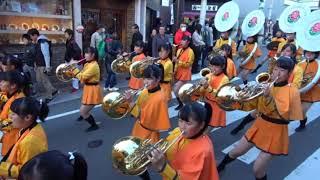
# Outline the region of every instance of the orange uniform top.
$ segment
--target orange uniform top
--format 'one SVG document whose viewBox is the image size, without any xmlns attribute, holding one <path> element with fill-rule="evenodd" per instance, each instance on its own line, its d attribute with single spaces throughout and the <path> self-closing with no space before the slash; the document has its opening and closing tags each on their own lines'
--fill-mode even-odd
<svg viewBox="0 0 320 180">
<path fill-rule="evenodd" d="M 2 145 L 2 150 L 1 152 L 2 156 L 6 155 L 6 154 L 14 144 L 15 144 L 18 137 L 19 129 L 13 128 L 11 127 L 13 126 L 9 126 L 7 127 L 2 129 L 4 133 L 4 134 L 1 139 Z M 10 97 L 3 107 L 0 116 L 1 123 L 5 123 L 12 122 L 12 121 L 9 117 L 11 104 L 12 104 L 14 100 L 24 97 L 25 97 L 24 93 L 22 92 L 17 92 L 12 96 Z"/>
<path fill-rule="evenodd" d="M 159 60 L 158 63 L 160 63 L 163 67 L 164 70 L 163 79 L 160 84 L 161 88 L 161 89 L 166 95 L 168 100 L 170 100 L 172 97 L 171 93 L 172 89 L 171 84 L 173 76 L 173 64 L 169 57 L 168 59 Z"/>
<path fill-rule="evenodd" d="M 166 165 L 164 170 L 161 174 L 165 180 L 179 179 L 184 180 L 219 180 L 219 176 L 216 167 L 213 145 L 210 139 L 207 135 L 203 135 L 194 139 L 190 139 L 182 138 L 168 149 L 166 153 L 167 160 L 169 161 Z M 169 143 L 182 133 L 179 128 L 175 128 L 166 139 Z"/>
<path fill-rule="evenodd" d="M 256 59 L 260 57 L 262 54 L 262 52 L 260 48 L 258 46 L 257 48 L 253 55 L 250 59 L 246 64 L 241 66 L 241 68 L 249 70 L 253 70 L 256 66 Z M 253 50 L 255 45 L 255 43 L 249 44 L 250 43 L 246 43 L 246 44 L 242 50 L 244 52 L 249 55 Z"/>
<path fill-rule="evenodd" d="M 281 85 L 276 85 L 271 88 L 270 96 L 261 96 L 250 101 L 242 103 L 237 109 L 248 111 L 256 109 L 259 113 L 259 114 L 252 126 L 248 130 L 245 135 L 246 139 L 260 149 L 271 154 L 278 155 L 284 155 L 288 154 L 289 142 L 288 130 L 288 126 L 289 120 L 299 120 L 303 119 L 303 115 L 302 110 L 299 90 L 295 86 L 288 84 Z"/>
<path fill-rule="evenodd" d="M 225 40 L 220 37 L 216 42 L 214 48 L 220 49 L 224 44 L 229 44 L 227 45 L 231 46 L 232 50 L 232 56 L 235 57 L 237 53 L 237 47 L 236 49 L 237 44 L 230 38 L 229 38 L 226 40 Z"/>
<path fill-rule="evenodd" d="M 296 65 L 295 66 L 289 77 L 288 82 L 289 83 L 299 89 L 301 86 L 302 81 L 303 77 L 303 70 L 300 66 Z"/>
<path fill-rule="evenodd" d="M 229 82 L 229 78 L 223 73 L 222 73 L 218 75 L 217 76 L 211 73 L 206 76 L 208 78 L 209 86 L 207 89 L 203 89 L 203 88 L 200 90 L 205 92 L 205 99 L 207 103 L 209 103 L 212 109 L 212 113 L 211 118 L 209 125 L 215 127 L 225 127 L 226 125 L 226 112 L 218 106 L 218 105 L 215 99 L 216 94 L 222 85 L 226 84 Z"/>
<path fill-rule="evenodd" d="M 227 75 L 230 80 L 235 77 L 237 76 L 237 70 L 235 64 L 232 59 L 228 58 L 227 59 L 227 70 L 226 68 Z"/>
<path fill-rule="evenodd" d="M 183 81 L 187 81 L 191 80 L 192 72 L 191 74 L 192 65 L 194 61 L 194 54 L 193 50 L 189 47 L 185 49 L 182 48 L 178 49 L 177 54 L 178 61 L 175 66 L 175 79 L 178 80 Z"/>
<path fill-rule="evenodd" d="M 170 123 L 168 111 L 167 99 L 163 91 L 162 92 L 159 86 L 153 90 L 144 89 L 139 96 L 134 107 L 130 113 L 137 118 L 137 120 L 132 132 L 132 135 L 145 139 L 150 138 L 154 142 L 158 140 L 158 134 L 151 134 L 154 133 L 159 133 L 159 131 L 168 130 L 170 127 Z"/>
<path fill-rule="evenodd" d="M 301 100 L 304 102 L 315 102 L 320 101 L 320 78 L 312 87 L 311 89 L 301 95 Z M 303 71 L 304 76 L 311 76 L 312 80 L 316 74 L 320 69 L 319 64 L 314 60 L 310 61 L 309 60 L 309 64 L 307 61 L 303 61 L 297 65 L 300 66 Z"/>
<path fill-rule="evenodd" d="M 285 42 L 286 40 L 285 39 L 281 37 L 282 38 L 274 37 L 271 39 L 271 42 L 279 42 L 279 44 Z M 272 58 L 276 56 L 277 52 L 277 50 L 269 50 L 268 56 Z"/>
<path fill-rule="evenodd" d="M 138 79 L 140 78 L 136 78 L 132 76 L 131 75 L 129 82 L 129 88 L 136 90 L 140 89 L 144 86 L 143 81 L 143 79 L 142 78 Z M 141 54 L 139 54 L 134 57 L 133 56 L 132 63 L 135 62 L 140 61 L 145 58 L 145 56 L 142 52 Z"/>
</svg>

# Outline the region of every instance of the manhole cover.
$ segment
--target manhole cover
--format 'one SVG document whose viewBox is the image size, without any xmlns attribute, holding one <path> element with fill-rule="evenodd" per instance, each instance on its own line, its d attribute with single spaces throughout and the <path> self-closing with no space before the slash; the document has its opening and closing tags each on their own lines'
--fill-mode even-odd
<svg viewBox="0 0 320 180">
<path fill-rule="evenodd" d="M 91 141 L 88 143 L 88 147 L 91 148 L 96 148 L 102 145 L 103 143 L 103 141 L 101 140 L 95 140 Z"/>
</svg>

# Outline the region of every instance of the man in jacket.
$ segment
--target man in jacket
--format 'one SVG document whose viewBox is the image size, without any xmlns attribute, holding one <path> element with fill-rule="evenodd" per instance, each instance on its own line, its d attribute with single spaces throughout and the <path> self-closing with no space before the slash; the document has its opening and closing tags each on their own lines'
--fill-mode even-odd
<svg viewBox="0 0 320 180">
<path fill-rule="evenodd" d="M 159 28 L 159 33 L 153 38 L 152 47 L 152 56 L 155 57 L 159 57 L 159 55 L 158 50 L 160 46 L 167 44 L 169 45 L 169 43 L 170 45 L 169 36 L 165 34 L 165 27 L 164 25 L 160 25 Z"/>
</svg>

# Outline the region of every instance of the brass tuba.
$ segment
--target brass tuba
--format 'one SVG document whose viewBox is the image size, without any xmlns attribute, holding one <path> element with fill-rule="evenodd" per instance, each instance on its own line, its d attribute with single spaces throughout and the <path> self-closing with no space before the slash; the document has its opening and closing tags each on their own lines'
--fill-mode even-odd
<svg viewBox="0 0 320 180">
<path fill-rule="evenodd" d="M 137 137 L 130 136 L 124 137 L 116 141 L 113 146 L 112 151 L 112 166 L 118 170 L 122 173 L 126 175 L 139 175 L 146 171 L 147 166 L 150 162 L 148 156 L 155 148 L 165 152 L 175 143 L 182 138 L 183 130 L 180 135 L 170 142 L 168 142 L 162 139 L 156 143 L 151 145 L 150 140 L 143 140 Z"/>
<path fill-rule="evenodd" d="M 302 80 L 300 90 L 299 88 L 300 93 L 305 93 L 307 92 L 317 84 L 320 78 L 320 60 L 316 60 L 317 64 L 318 64 L 318 68 L 316 73 L 315 74 L 313 73 L 305 73 L 303 74 L 303 78 Z M 307 63 L 309 63 L 308 61 Z"/>
<path fill-rule="evenodd" d="M 140 61 L 137 61 L 131 64 L 130 67 L 130 72 L 131 76 L 135 77 L 136 78 L 142 78 L 144 77 L 143 72 L 144 74 L 144 69 L 145 69 L 150 65 L 154 63 L 161 58 L 157 57 L 159 58 L 148 57 L 150 56 L 146 57 Z"/>
<path fill-rule="evenodd" d="M 131 52 L 124 56 L 120 55 L 114 60 L 113 61 L 111 64 L 111 69 L 113 72 L 118 74 L 125 73 L 129 72 L 131 63 L 132 63 L 130 57 L 133 53 L 134 53 L 136 52 Z"/>
<path fill-rule="evenodd" d="M 224 85 L 217 91 L 216 98 L 219 106 L 223 109 L 227 111 L 233 110 L 232 105 L 233 103 L 238 102 L 244 102 L 249 101 L 258 97 L 264 93 L 266 85 L 267 86 L 272 86 L 278 78 L 271 82 L 270 83 L 271 77 L 269 73 L 260 73 L 256 78 L 256 83 L 251 85 L 247 85 L 243 87 L 230 83 Z"/>
<path fill-rule="evenodd" d="M 200 94 L 200 90 L 202 86 L 199 82 L 197 84 L 187 83 L 182 86 L 181 87 L 179 90 L 178 95 L 181 101 L 186 103 L 187 102 L 194 101 L 198 99 L 199 99 L 201 92 Z M 206 78 L 206 75 L 212 72 L 211 71 L 209 68 L 203 68 L 199 73 L 202 78 Z"/>
<path fill-rule="evenodd" d="M 76 69 L 79 64 L 83 64 L 86 60 L 87 59 L 82 59 L 77 62 L 71 63 L 63 63 L 58 66 L 57 65 L 56 72 L 56 76 L 58 79 L 59 80 L 63 82 L 68 82 L 72 80 L 73 76 L 71 75 L 73 70 Z"/>
<path fill-rule="evenodd" d="M 107 94 L 106 94 L 103 99 L 102 106 L 103 111 L 111 118 L 114 119 L 120 119 L 124 117 L 132 110 L 132 106 L 130 105 L 132 101 L 129 101 L 124 98 L 124 95 L 118 92 L 112 92 Z M 134 96 L 135 96 L 140 93 L 142 89 L 138 90 L 129 90 L 131 95 Z"/>
</svg>

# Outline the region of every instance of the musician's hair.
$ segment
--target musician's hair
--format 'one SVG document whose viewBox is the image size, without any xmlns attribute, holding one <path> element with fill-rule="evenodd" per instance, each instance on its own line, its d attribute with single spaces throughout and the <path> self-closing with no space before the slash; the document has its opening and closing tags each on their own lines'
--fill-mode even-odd
<svg viewBox="0 0 320 180">
<path fill-rule="evenodd" d="M 209 61 L 210 65 L 220 66 L 222 69 L 224 74 L 228 74 L 226 72 L 227 63 L 227 59 L 223 56 L 220 55 L 218 56 L 209 57 Z"/>
<path fill-rule="evenodd" d="M 158 51 L 159 53 L 162 49 L 168 52 L 169 54 L 171 52 L 171 48 L 169 44 L 163 44 L 159 46 Z"/>
<path fill-rule="evenodd" d="M 98 60 L 98 52 L 96 48 L 92 47 L 87 47 L 84 51 L 84 53 L 93 54 L 94 56 L 94 60 Z"/>
<path fill-rule="evenodd" d="M 10 65 L 14 66 L 14 69 L 19 71 L 22 72 L 23 70 L 23 65 L 22 61 L 15 57 L 16 56 L 11 55 L 7 55 L 3 58 L 2 63 L 3 65 L 10 66 Z"/>
<path fill-rule="evenodd" d="M 277 66 L 284 69 L 288 70 L 290 73 L 294 68 L 295 64 L 293 60 L 290 57 L 282 56 L 276 61 L 276 66 Z"/>
<path fill-rule="evenodd" d="M 83 156 L 79 153 L 73 152 L 71 158 L 71 155 L 67 155 L 56 150 L 40 153 L 34 157 L 25 164 L 23 166 L 19 174 L 18 180 L 87 180 L 87 174 L 88 169 L 87 164 Z"/>
<path fill-rule="evenodd" d="M 143 75 L 144 73 L 144 78 L 154 78 L 158 80 L 162 80 L 163 79 L 163 75 L 160 65 L 156 64 L 152 64 L 150 65 L 145 69 L 144 70 Z"/>
<path fill-rule="evenodd" d="M 137 47 L 144 49 L 145 47 L 145 43 L 143 41 L 139 40 L 140 41 L 135 42 L 134 46 Z"/>
<path fill-rule="evenodd" d="M 231 46 L 227 44 L 223 44 L 221 47 L 221 50 L 223 50 L 227 52 L 227 58 L 233 59 L 232 52 L 232 47 Z"/>
<path fill-rule="evenodd" d="M 195 121 L 200 124 L 200 123 L 204 122 L 204 127 L 193 137 L 191 138 L 195 138 L 198 137 L 203 134 L 203 133 L 207 128 L 209 124 L 211 118 L 212 112 L 211 106 L 208 103 L 202 104 L 198 102 L 194 102 L 186 104 L 185 104 L 180 110 L 178 115 L 179 119 L 184 121 L 189 122 L 190 120 L 191 119 Z"/>
<path fill-rule="evenodd" d="M 24 98 L 15 99 L 10 107 L 10 110 L 15 113 L 22 118 L 26 117 L 28 115 L 32 115 L 35 123 L 38 118 L 43 122 L 48 115 L 49 111 L 49 109 L 46 103 L 41 101 L 36 100 L 35 98 L 29 97 L 22 97 Z"/>
<path fill-rule="evenodd" d="M 314 59 L 316 59 L 320 56 L 319 55 L 320 52 L 318 51 L 317 51 L 312 53 L 316 54 L 315 55 Z M 307 54 L 305 53 L 309 51 L 305 50 L 303 51 L 304 55 Z M 310 50 L 309 52 L 311 52 Z"/>
<path fill-rule="evenodd" d="M 294 44 L 290 43 L 285 44 L 282 48 L 281 51 L 282 52 L 287 48 L 289 47 L 292 52 L 292 54 L 290 58 L 294 61 L 295 64 L 296 62 L 296 58 L 297 48 Z"/>
</svg>

